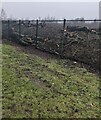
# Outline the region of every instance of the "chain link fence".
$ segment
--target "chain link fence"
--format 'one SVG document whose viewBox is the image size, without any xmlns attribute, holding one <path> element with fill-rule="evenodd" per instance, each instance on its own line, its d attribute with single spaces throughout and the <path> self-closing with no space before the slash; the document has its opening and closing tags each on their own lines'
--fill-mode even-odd
<svg viewBox="0 0 101 120">
<path fill-rule="evenodd" d="M 26 45 L 28 44 L 32 44 L 33 45 L 39 49 L 53 53 L 57 54 L 62 57 L 67 58 L 68 58 L 89 64 L 93 67 L 99 68 L 99 54 L 100 50 L 99 46 L 101 39 L 100 40 L 101 33 L 100 28 L 101 20 L 69 20 L 63 19 L 65 20 L 17 20 L 9 21 L 11 20 L 6 21 L 2 21 L 2 37 L 7 39 L 10 40 L 22 43 Z"/>
</svg>

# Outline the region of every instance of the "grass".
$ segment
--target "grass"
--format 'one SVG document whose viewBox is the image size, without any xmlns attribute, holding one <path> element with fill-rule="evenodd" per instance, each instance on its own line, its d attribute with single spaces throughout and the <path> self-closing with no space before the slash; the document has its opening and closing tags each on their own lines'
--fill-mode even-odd
<svg viewBox="0 0 101 120">
<path fill-rule="evenodd" d="M 70 62 L 69 60 L 59 59 L 54 58 L 50 59 L 45 59 L 35 54 L 26 53 L 20 50 L 17 50 L 16 47 L 9 44 L 3 44 L 2 48 L 3 54 L 2 75 L 3 79 L 2 84 L 2 99 L 3 105 L 2 103 L 3 108 L 2 113 L 3 111 L 3 118 L 94 118 L 101 117 L 100 115 L 99 98 L 99 77 L 96 75 L 87 71 L 85 68 L 81 68 L 74 65 L 73 67 L 68 66 L 68 62 Z"/>
</svg>

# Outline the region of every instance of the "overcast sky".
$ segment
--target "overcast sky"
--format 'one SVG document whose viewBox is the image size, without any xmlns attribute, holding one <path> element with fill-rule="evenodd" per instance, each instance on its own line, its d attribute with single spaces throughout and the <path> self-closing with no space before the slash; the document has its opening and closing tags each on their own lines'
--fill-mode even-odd
<svg viewBox="0 0 101 120">
<path fill-rule="evenodd" d="M 83 17 L 86 19 L 98 19 L 99 17 L 99 3 L 97 2 L 3 2 L 2 5 L 3 8 L 6 12 L 8 17 L 12 17 L 22 19 L 20 18 L 38 19 L 39 17 L 44 18 L 48 16 L 53 17 L 55 17 L 57 19 L 62 19 L 64 18 L 69 19 L 73 19 Z"/>
</svg>

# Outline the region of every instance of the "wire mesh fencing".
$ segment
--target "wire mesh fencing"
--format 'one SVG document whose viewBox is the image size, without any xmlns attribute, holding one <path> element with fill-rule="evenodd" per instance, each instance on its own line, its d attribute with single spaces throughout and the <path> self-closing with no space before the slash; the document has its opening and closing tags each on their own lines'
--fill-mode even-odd
<svg viewBox="0 0 101 120">
<path fill-rule="evenodd" d="M 6 21 L 2 21 L 2 28 L 3 38 L 7 38 L 7 39 L 25 44 L 31 44 L 40 49 L 53 53 L 57 54 L 62 57 L 69 58 L 83 62 L 90 65 L 95 66 L 98 68 L 99 68 L 99 54 L 100 48 L 99 48 L 101 32 L 100 29 L 99 24 L 101 24 L 101 20 L 69 20 L 63 19 L 65 20 L 23 20 L 9 21 L 11 20 Z"/>
</svg>

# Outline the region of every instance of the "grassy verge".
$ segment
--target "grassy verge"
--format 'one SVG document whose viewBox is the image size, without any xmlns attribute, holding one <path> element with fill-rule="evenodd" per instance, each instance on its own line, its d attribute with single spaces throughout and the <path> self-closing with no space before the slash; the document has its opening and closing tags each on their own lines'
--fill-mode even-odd
<svg viewBox="0 0 101 120">
<path fill-rule="evenodd" d="M 99 109 L 100 111 L 99 102 L 99 77 L 96 75 L 87 71 L 85 68 L 81 68 L 73 66 L 73 67 L 68 66 L 69 61 L 56 59 L 55 58 L 49 59 L 46 60 L 41 57 L 34 54 L 25 53 L 18 50 L 14 46 L 5 44 L 3 44 L 3 65 L 2 69 L 3 79 L 2 84 L 3 100 L 2 98 L 3 104 L 3 117 L 10 118 L 24 118 L 22 117 L 29 118 L 76 118 L 86 118 L 90 117 L 95 118 L 100 116 Z"/>
</svg>

